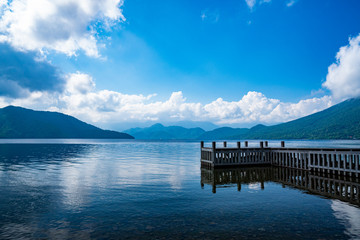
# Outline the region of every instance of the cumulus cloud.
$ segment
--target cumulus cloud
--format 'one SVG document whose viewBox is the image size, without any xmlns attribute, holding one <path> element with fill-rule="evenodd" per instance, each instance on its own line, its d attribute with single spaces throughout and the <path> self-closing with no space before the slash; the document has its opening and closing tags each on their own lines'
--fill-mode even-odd
<svg viewBox="0 0 360 240">
<path fill-rule="evenodd" d="M 51 92 L 58 91 L 62 92 L 65 81 L 60 71 L 56 67 L 45 61 L 37 59 L 35 53 L 31 52 L 24 53 L 15 51 L 9 46 L 4 44 L 0 44 L 0 95 L 10 97 L 24 97 L 34 91 L 47 91 Z"/>
<path fill-rule="evenodd" d="M 239 100 L 240 101 L 232 102 L 225 101 L 220 98 L 204 106 L 208 116 L 217 120 L 217 123 L 225 124 L 232 123 L 250 123 L 254 122 L 271 123 L 288 121 L 317 112 L 331 106 L 332 102 L 331 97 L 327 96 L 320 98 L 313 98 L 299 101 L 298 103 L 284 103 L 277 99 L 267 98 L 264 94 L 254 91 L 250 91 Z"/>
<path fill-rule="evenodd" d="M 0 98 L 0 105 L 5 106 L 9 104 L 17 105 L 36 109 L 58 111 L 77 117 L 85 121 L 98 125 L 104 126 L 124 122 L 132 122 L 153 121 L 168 122 L 185 120 L 200 121 L 210 121 L 219 124 L 247 124 L 256 122 L 269 123 L 274 123 L 292 120 L 324 109 L 332 105 L 332 99 L 328 96 L 303 100 L 296 103 L 286 103 L 279 100 L 266 97 L 264 94 L 252 91 L 243 96 L 237 101 L 226 101 L 220 98 L 206 104 L 187 101 L 182 92 L 173 92 L 167 100 L 163 101 L 157 101 L 155 94 L 146 96 L 142 95 L 132 95 L 106 90 L 97 90 L 94 81 L 91 76 L 83 73 L 78 72 L 67 75 L 67 80 L 64 91 L 60 93 L 50 93 L 47 91 L 33 91 L 26 97 L 22 98 L 10 99 Z"/>
<path fill-rule="evenodd" d="M 71 56 L 76 55 L 77 51 L 82 50 L 89 56 L 98 57 L 99 55 L 98 44 L 96 32 L 96 28 L 100 26 L 108 28 L 118 21 L 124 21 L 125 19 L 120 8 L 123 4 L 123 0 L 105 0 L 101 1 L 93 0 L 84 0 L 80 1 L 72 0 L 6 0 L 8 1 L 0 0 L 0 42 L 7 42 L 17 49 L 24 50 L 32 50 L 43 51 L 54 50 Z"/>
<path fill-rule="evenodd" d="M 336 62 L 330 65 L 328 69 L 328 73 L 325 82 L 323 83 L 323 87 L 328 88 L 336 99 L 343 99 L 360 96 L 360 35 L 349 39 L 349 44 L 340 48 L 339 52 L 336 55 Z"/>
</svg>

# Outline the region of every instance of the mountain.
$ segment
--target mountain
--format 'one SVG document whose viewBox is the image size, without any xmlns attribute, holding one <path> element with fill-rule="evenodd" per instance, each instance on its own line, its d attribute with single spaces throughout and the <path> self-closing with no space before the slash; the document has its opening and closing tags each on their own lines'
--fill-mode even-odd
<svg viewBox="0 0 360 240">
<path fill-rule="evenodd" d="M 360 139 L 360 97 L 354 99 L 350 99 L 322 111 L 293 121 L 271 126 L 267 126 L 259 124 L 251 128 L 240 128 L 222 127 L 209 131 L 205 131 L 201 128 L 186 128 L 178 126 L 172 126 L 166 127 L 161 124 L 156 124 L 146 128 L 133 128 L 123 131 L 134 136 L 138 139 L 187 139 L 210 140 L 239 139 Z"/>
<path fill-rule="evenodd" d="M 123 133 L 101 129 L 81 121 L 73 117 L 59 113 L 53 112 L 35 111 L 19 107 L 10 106 L 0 109 L 0 138 L 119 138 L 130 139 L 134 137 L 138 139 L 188 139 L 209 140 L 232 139 L 360 139 L 360 98 L 356 98 L 347 100 L 322 111 L 293 121 L 271 126 L 257 125 L 251 128 L 240 128 L 222 127 L 207 132 L 201 128 L 188 128 L 177 126 L 170 126 L 166 127 L 161 124 L 155 124 L 149 127 L 143 128 L 132 128 L 127 130 Z"/>
<path fill-rule="evenodd" d="M 201 128 L 186 128 L 178 126 L 170 126 L 166 127 L 159 123 L 146 128 L 133 128 L 123 131 L 133 136 L 137 139 L 197 139 L 198 137 L 206 131 Z"/>
<path fill-rule="evenodd" d="M 133 139 L 133 137 L 128 134 L 107 130 L 103 130 L 94 126 L 81 121 L 73 117 L 60 113 L 55 112 L 37 111 L 13 106 L 10 106 L 0 109 L 0 138 L 100 138 L 123 139 Z"/>
<path fill-rule="evenodd" d="M 317 113 L 295 120 L 285 123 L 261 128 L 255 131 L 250 130 L 246 138 L 257 139 L 263 138 L 272 139 L 347 139 L 360 139 L 360 98 L 356 98 L 354 99 L 350 99 Z"/>
<path fill-rule="evenodd" d="M 220 127 L 210 122 L 200 121 L 178 121 L 176 122 L 168 122 L 162 123 L 163 125 L 168 126 L 178 126 L 186 128 L 201 128 L 207 131 L 213 130 Z"/>
<path fill-rule="evenodd" d="M 215 140 L 216 139 L 360 139 L 360 98 L 356 98 L 354 99 L 350 99 L 317 113 L 288 122 L 272 126 L 257 125 L 250 129 L 234 129 L 224 128 L 216 129 L 210 132 L 205 133 L 197 138 L 206 140 L 211 139 Z"/>
<path fill-rule="evenodd" d="M 201 128 L 205 130 L 205 131 L 209 131 L 221 127 L 210 122 L 200 121 L 171 121 L 173 122 L 167 121 L 165 121 L 160 123 L 165 126 L 177 126 L 187 128 Z M 131 121 L 133 122 L 128 122 L 116 123 L 106 124 L 107 127 L 121 132 L 127 130 L 134 128 L 146 128 L 151 126 L 157 123 L 158 122 L 150 121 Z"/>
<path fill-rule="evenodd" d="M 236 136 L 241 136 L 246 134 L 250 131 L 249 130 L 248 128 L 237 128 L 225 127 L 221 127 L 223 128 L 218 128 L 211 131 L 208 131 L 198 136 L 198 139 L 204 140 L 223 139 L 232 139 L 232 137 L 236 138 Z"/>
</svg>

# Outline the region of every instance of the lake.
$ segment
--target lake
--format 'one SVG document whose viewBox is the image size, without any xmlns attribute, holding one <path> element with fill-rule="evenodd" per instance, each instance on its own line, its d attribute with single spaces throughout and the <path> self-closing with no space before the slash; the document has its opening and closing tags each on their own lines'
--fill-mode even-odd
<svg viewBox="0 0 360 240">
<path fill-rule="evenodd" d="M 232 170 L 226 169 L 215 171 L 200 169 L 200 142 L 183 141 L 127 141 L 105 140 L 0 140 L 0 239 L 46 239 L 50 238 L 61 239 L 137 239 L 141 238 L 152 239 L 291 239 L 360 239 L 360 210 L 357 203 L 325 197 L 305 189 L 300 189 L 285 183 L 276 177 L 281 170 L 274 168 L 245 169 L 249 180 L 238 183 L 227 181 L 225 177 Z M 360 147 L 360 141 L 286 141 L 286 147 Z M 280 146 L 280 141 L 270 141 L 269 146 Z M 249 145 L 258 145 L 259 141 L 250 141 Z M 214 183 L 214 176 L 221 179 Z"/>
</svg>

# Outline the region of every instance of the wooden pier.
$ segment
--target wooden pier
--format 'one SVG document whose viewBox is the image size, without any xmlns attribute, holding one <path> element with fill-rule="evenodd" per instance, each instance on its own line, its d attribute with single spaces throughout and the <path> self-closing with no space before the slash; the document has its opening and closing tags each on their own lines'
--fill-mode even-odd
<svg viewBox="0 0 360 240">
<path fill-rule="evenodd" d="M 268 147 L 268 141 L 260 142 L 259 147 L 248 147 L 248 142 L 245 141 L 243 148 L 240 142 L 237 142 L 237 147 L 233 148 L 227 147 L 227 142 L 223 142 L 223 147 L 217 147 L 216 142 L 212 142 L 211 147 L 205 147 L 203 142 L 201 142 L 201 166 L 204 168 L 231 167 L 240 166 L 257 166 L 262 165 L 283 167 L 315 172 L 349 176 L 358 178 L 360 171 L 360 148 L 355 149 L 333 148 L 286 148 L 283 140 L 280 148 L 272 148 Z"/>
</svg>

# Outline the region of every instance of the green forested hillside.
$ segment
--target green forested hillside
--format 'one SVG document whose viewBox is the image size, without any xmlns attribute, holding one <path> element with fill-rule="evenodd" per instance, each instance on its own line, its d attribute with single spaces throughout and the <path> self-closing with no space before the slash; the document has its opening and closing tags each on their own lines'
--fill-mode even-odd
<svg viewBox="0 0 360 240">
<path fill-rule="evenodd" d="M 36 111 L 19 107 L 10 106 L 0 109 L 0 138 L 106 138 L 129 139 L 134 138 L 127 134 L 114 131 L 103 130 L 94 126 L 81 121 L 73 117 L 61 113 L 53 112 Z"/>
<path fill-rule="evenodd" d="M 350 99 L 327 109 L 322 111 L 296 120 L 273 126 L 266 127 L 256 131 L 250 131 L 247 136 L 247 138 L 255 139 L 264 138 L 275 139 L 273 138 L 282 139 L 354 139 L 352 138 L 360 139 L 360 98 L 355 99 Z"/>
<path fill-rule="evenodd" d="M 233 134 L 227 130 L 226 132 L 218 130 L 222 129 L 217 129 L 211 132 L 219 131 L 217 133 L 212 135 L 212 139 L 360 139 L 360 98 L 353 99 L 350 99 L 322 111 L 293 121 L 272 126 L 258 125 L 246 131 L 242 129 L 234 129 L 233 132 L 241 130 L 242 132 L 237 134 Z"/>
</svg>

